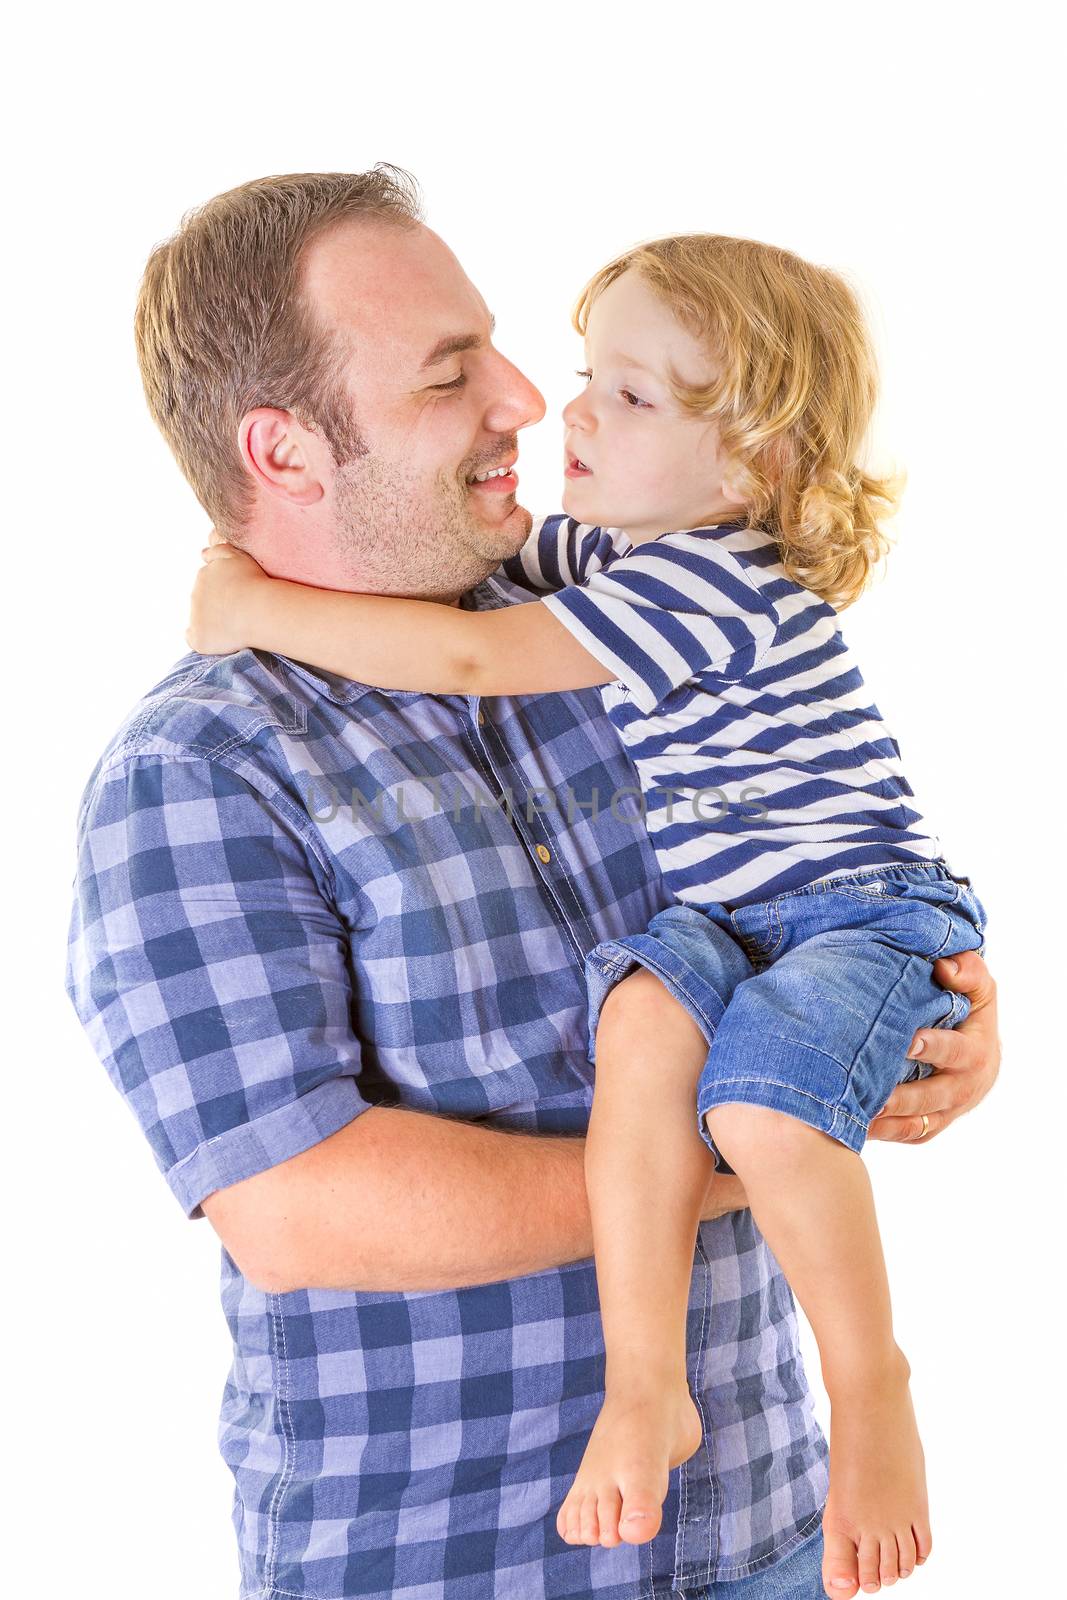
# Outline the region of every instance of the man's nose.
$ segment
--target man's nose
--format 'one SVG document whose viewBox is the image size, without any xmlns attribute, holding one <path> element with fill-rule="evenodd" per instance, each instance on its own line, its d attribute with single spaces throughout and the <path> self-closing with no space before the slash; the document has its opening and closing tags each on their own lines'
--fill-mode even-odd
<svg viewBox="0 0 1067 1600">
<path fill-rule="evenodd" d="M 539 421 L 545 416 L 546 406 L 543 394 L 511 363 L 501 356 L 502 370 L 496 388 L 495 396 L 488 406 L 485 422 L 488 431 L 502 433 L 514 432 Z"/>
</svg>

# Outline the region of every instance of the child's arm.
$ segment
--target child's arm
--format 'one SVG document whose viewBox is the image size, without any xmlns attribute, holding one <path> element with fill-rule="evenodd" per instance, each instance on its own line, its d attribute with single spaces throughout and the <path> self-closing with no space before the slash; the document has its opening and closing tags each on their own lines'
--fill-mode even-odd
<svg viewBox="0 0 1067 1600">
<path fill-rule="evenodd" d="M 205 654 L 221 654 L 249 647 L 269 650 L 380 688 L 438 693 L 489 695 L 537 693 L 594 686 L 612 681 L 616 674 L 583 648 L 543 604 L 535 602 L 479 612 L 422 600 L 326 590 L 269 577 L 250 556 L 225 543 L 208 547 L 193 590 L 191 620 L 186 638 L 192 649 Z"/>
<path fill-rule="evenodd" d="M 668 534 L 538 601 L 478 612 L 425 601 L 322 590 L 269 578 L 252 558 L 223 544 L 209 549 L 194 592 L 189 644 L 204 653 L 226 652 L 250 646 L 271 650 L 379 687 L 438 693 L 512 695 L 574 689 L 622 681 L 638 710 L 650 715 L 671 691 L 700 673 L 708 686 L 737 682 L 754 669 L 772 643 L 779 625 L 776 607 L 726 550 L 696 533 Z"/>
</svg>

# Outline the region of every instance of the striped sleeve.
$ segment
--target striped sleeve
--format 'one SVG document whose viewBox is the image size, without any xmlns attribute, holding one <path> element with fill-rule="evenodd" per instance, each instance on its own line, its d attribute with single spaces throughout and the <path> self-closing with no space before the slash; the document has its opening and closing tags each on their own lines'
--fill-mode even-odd
<svg viewBox="0 0 1067 1600">
<path fill-rule="evenodd" d="M 777 613 L 732 555 L 709 538 L 677 532 L 648 542 L 615 561 L 607 570 L 590 573 L 582 584 L 541 599 L 568 630 L 630 690 L 635 706 L 650 715 L 669 692 L 697 674 L 715 673 L 725 682 L 735 682 L 749 672 L 769 648 L 778 626 Z"/>
<path fill-rule="evenodd" d="M 609 530 L 579 523 L 561 512 L 535 519 L 529 537 L 516 555 L 507 559 L 498 570 L 506 579 L 538 595 L 582 583 L 587 576 L 615 558 L 615 549 Z"/>
</svg>

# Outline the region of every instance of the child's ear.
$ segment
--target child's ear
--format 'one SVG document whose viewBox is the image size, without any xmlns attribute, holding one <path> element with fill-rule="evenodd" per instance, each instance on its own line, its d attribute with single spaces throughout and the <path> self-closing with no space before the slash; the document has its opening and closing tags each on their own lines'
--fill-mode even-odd
<svg viewBox="0 0 1067 1600">
<path fill-rule="evenodd" d="M 737 490 L 733 477 L 728 473 L 723 476 L 721 487 L 721 494 L 727 502 L 740 506 L 744 505 L 743 497 Z"/>
</svg>

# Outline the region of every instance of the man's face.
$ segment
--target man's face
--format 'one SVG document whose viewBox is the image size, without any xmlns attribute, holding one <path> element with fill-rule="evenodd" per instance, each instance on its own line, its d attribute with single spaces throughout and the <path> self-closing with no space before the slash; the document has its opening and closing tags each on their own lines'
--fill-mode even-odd
<svg viewBox="0 0 1067 1600">
<path fill-rule="evenodd" d="M 339 566 L 361 590 L 454 600 L 520 548 L 530 531 L 532 516 L 516 501 L 516 474 L 476 484 L 474 475 L 516 463 L 519 430 L 544 416 L 544 398 L 491 344 L 493 321 L 484 301 L 442 240 L 425 226 L 406 228 L 360 221 L 340 225 L 309 246 L 304 263 L 302 286 L 316 318 L 335 333 L 347 353 L 344 375 L 357 427 L 370 453 L 338 468 L 329 487 Z"/>
</svg>

